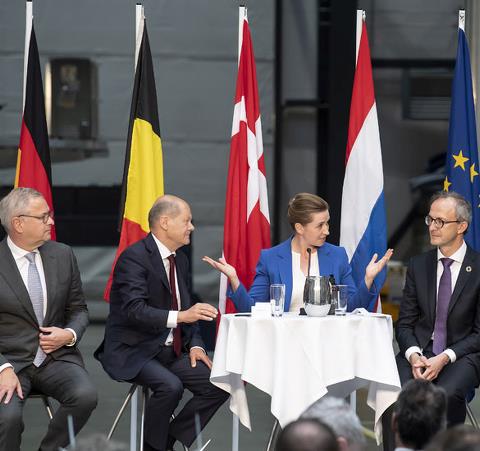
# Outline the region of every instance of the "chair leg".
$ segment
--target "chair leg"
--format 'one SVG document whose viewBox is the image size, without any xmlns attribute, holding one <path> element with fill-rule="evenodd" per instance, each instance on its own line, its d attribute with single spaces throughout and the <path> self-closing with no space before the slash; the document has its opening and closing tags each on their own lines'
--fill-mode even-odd
<svg viewBox="0 0 480 451">
<path fill-rule="evenodd" d="M 117 426 L 120 419 L 124 412 L 126 407 L 130 401 L 138 385 L 134 384 L 133 383 L 117 415 L 107 436 L 107 440 L 110 440 Z"/>
<path fill-rule="evenodd" d="M 468 402 L 466 404 L 466 412 L 470 422 L 474 428 L 474 429 L 478 430 L 479 429 L 479 425 Z"/>
<path fill-rule="evenodd" d="M 144 427 L 145 421 L 146 405 L 148 401 L 148 398 L 149 394 L 148 387 L 142 387 L 142 401 L 141 399 L 142 405 L 141 415 L 140 436 L 140 451 L 143 451 L 144 445 Z"/>
<path fill-rule="evenodd" d="M 42 400 L 44 404 L 46 410 L 50 420 L 52 420 L 53 416 L 53 410 L 51 406 L 50 402 L 47 396 L 42 396 Z"/>
<path fill-rule="evenodd" d="M 273 451 L 277 437 L 278 434 L 281 428 L 277 419 L 275 419 L 275 421 L 273 425 L 272 430 L 270 434 L 267 446 L 266 451 Z"/>
</svg>

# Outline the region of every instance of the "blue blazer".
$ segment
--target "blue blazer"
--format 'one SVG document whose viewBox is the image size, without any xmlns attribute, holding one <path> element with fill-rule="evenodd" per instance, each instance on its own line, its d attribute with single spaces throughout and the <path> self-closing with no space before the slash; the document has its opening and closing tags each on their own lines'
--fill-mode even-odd
<svg viewBox="0 0 480 451">
<path fill-rule="evenodd" d="M 289 311 L 291 300 L 293 283 L 292 278 L 292 268 L 291 237 L 278 245 L 269 249 L 262 250 L 256 268 L 256 274 L 249 292 L 242 283 L 234 293 L 230 287 L 227 294 L 234 303 L 238 311 L 247 313 L 256 302 L 269 302 L 269 290 L 270 284 L 279 283 L 284 283 L 286 288 L 285 299 L 285 311 Z M 378 293 L 374 285 L 368 290 L 363 279 L 361 285 L 357 288 L 354 281 L 345 248 L 326 243 L 317 249 L 317 250 L 320 275 L 326 276 L 333 275 L 337 284 L 343 284 L 349 286 L 348 312 L 360 307 L 371 310 L 375 303 Z"/>
</svg>

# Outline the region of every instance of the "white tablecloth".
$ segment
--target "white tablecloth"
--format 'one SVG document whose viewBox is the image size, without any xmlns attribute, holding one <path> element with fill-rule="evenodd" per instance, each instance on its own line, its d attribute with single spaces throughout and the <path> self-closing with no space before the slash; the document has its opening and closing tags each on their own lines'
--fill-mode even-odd
<svg viewBox="0 0 480 451">
<path fill-rule="evenodd" d="M 381 415 L 396 399 L 401 388 L 392 346 L 392 321 L 389 315 L 349 315 L 342 317 L 330 316 L 319 318 L 287 314 L 279 318 L 268 317 L 262 318 L 230 315 L 222 315 L 218 334 L 211 375 L 211 382 L 231 394 L 230 409 L 237 415 L 244 426 L 251 429 L 249 411 L 243 381 L 248 382 L 271 396 L 271 412 L 279 421 L 282 427 L 299 417 L 307 407 L 327 393 L 335 396 L 344 397 L 360 387 L 368 387 L 367 403 L 375 412 L 375 429 L 378 439 L 381 432 Z"/>
</svg>

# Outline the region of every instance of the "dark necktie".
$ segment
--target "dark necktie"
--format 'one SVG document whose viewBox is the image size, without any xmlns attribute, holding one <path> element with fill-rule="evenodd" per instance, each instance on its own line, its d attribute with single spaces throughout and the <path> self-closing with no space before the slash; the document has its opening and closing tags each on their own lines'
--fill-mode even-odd
<svg viewBox="0 0 480 451">
<path fill-rule="evenodd" d="M 170 264 L 169 273 L 169 282 L 171 293 L 172 298 L 171 309 L 178 311 L 179 309 L 177 297 L 175 278 L 175 257 L 172 253 L 168 258 Z M 180 325 L 177 324 L 177 327 L 173 329 L 173 348 L 176 355 L 180 357 L 182 345 L 181 338 L 181 330 Z"/>
<path fill-rule="evenodd" d="M 445 350 L 447 342 L 447 318 L 449 305 L 452 293 L 452 286 L 451 271 L 450 267 L 454 260 L 447 258 L 441 258 L 444 269 L 440 279 L 438 290 L 436 316 L 434 329 L 433 350 L 434 354 L 437 355 L 441 353 Z"/>
</svg>

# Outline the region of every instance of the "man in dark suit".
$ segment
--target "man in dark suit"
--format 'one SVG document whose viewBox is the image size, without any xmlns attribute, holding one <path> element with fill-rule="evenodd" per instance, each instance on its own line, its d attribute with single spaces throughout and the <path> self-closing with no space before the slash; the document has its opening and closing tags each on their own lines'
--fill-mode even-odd
<svg viewBox="0 0 480 451">
<path fill-rule="evenodd" d="M 84 368 L 82 358 L 76 347 L 88 324 L 88 313 L 83 294 L 79 272 L 74 254 L 68 246 L 50 240 L 51 228 L 54 222 L 47 203 L 39 192 L 28 188 L 16 188 L 0 201 L 0 220 L 8 235 L 0 244 L 0 451 L 19 451 L 23 428 L 22 413 L 24 402 L 32 390 L 37 390 L 59 401 L 60 405 L 49 425 L 47 433 L 40 445 L 40 450 L 56 451 L 68 444 L 67 416 L 72 415 L 75 432 L 79 431 L 87 421 L 97 402 L 96 390 Z"/>
<path fill-rule="evenodd" d="M 151 232 L 146 238 L 132 245 L 123 252 L 116 263 L 110 299 L 110 312 L 107 322 L 104 341 L 96 353 L 107 373 L 115 380 L 133 382 L 151 388 L 152 394 L 147 404 L 144 447 L 145 451 L 172 449 L 176 439 L 189 447 L 195 439 L 195 416 L 197 413 L 202 429 L 216 411 L 229 395 L 209 382 L 211 362 L 204 350 L 197 324 L 198 319 L 212 321 L 217 315 L 216 309 L 208 304 L 202 303 L 192 304 L 187 283 L 188 263 L 186 256 L 176 250 L 190 242 L 190 235 L 193 230 L 191 211 L 187 203 L 178 197 L 167 195 L 158 198 L 150 210 L 148 219 Z M 184 386 L 194 395 L 171 423 L 170 419 L 183 394 Z"/>
<path fill-rule="evenodd" d="M 396 360 L 402 384 L 412 378 L 432 381 L 445 389 L 448 399 L 447 421 L 449 426 L 463 423 L 466 415 L 465 396 L 480 383 L 480 256 L 465 244 L 464 235 L 471 221 L 471 207 L 463 197 L 453 192 L 442 192 L 433 196 L 426 220 L 429 230 L 431 244 L 437 248 L 413 258 L 409 264 L 403 298 L 396 327 L 396 336 L 400 349 Z"/>
</svg>

